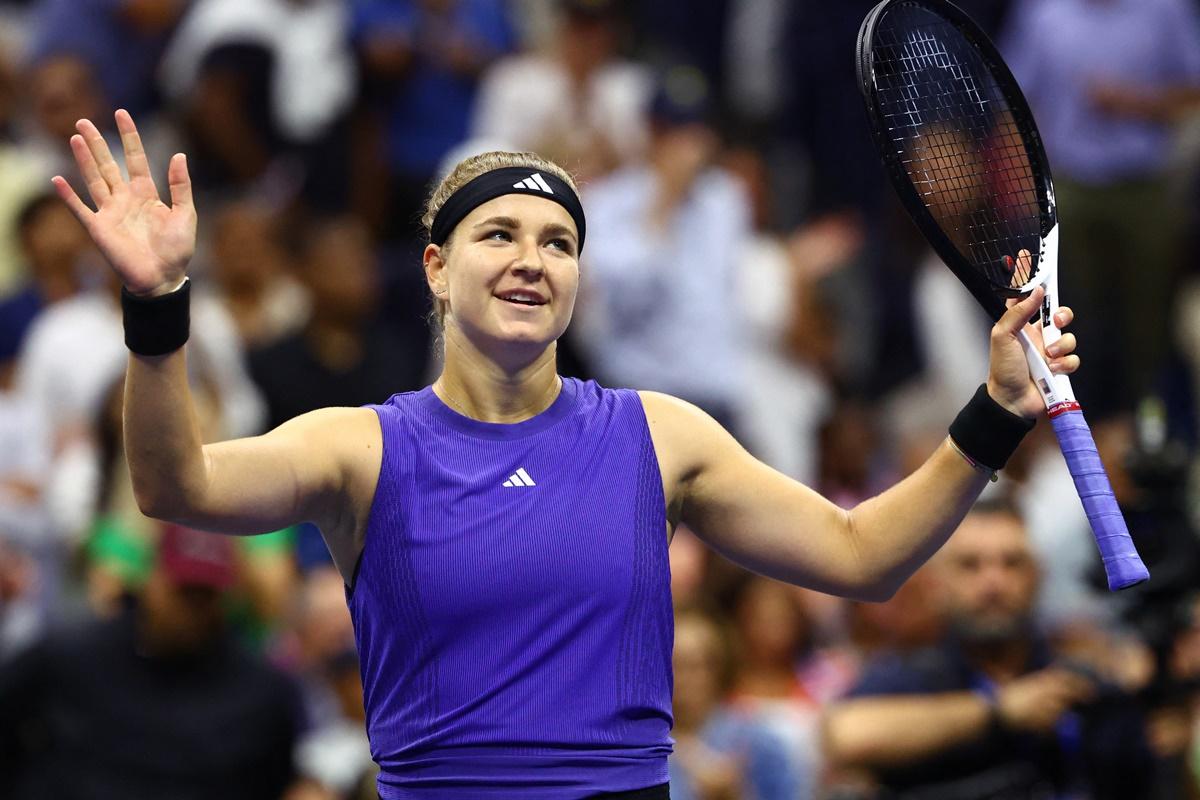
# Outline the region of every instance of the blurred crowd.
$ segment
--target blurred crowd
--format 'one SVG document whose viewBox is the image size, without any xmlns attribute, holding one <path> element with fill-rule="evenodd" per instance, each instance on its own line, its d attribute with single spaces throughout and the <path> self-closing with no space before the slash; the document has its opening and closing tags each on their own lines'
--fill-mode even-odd
<svg viewBox="0 0 1200 800">
<path fill-rule="evenodd" d="M 245 538 L 218 537 L 146 519 L 136 508 L 122 449 L 120 408 L 124 359 L 117 285 L 82 228 L 49 189 L 59 172 L 85 196 L 67 145 L 78 118 L 93 119 L 120 157 L 112 110 L 130 110 L 160 176 L 173 152 L 187 152 L 201 222 L 188 361 L 201 425 L 208 440 L 254 435 L 315 407 L 373 403 L 426 384 L 438 373 L 438 342 L 429 325 L 418 219 L 430 185 L 461 157 L 490 149 L 537 150 L 578 175 L 590 226 L 576 319 L 558 351 L 562 373 L 678 395 L 706 409 L 761 459 L 850 508 L 917 468 L 986 373 L 989 321 L 927 247 L 894 199 L 870 142 L 854 73 L 854 36 L 871 0 L 0 0 L 0 798 L 375 798 L 354 641 L 341 580 L 311 525 Z M 1061 295 L 1076 309 L 1083 365 L 1075 385 L 1152 582 L 1115 596 L 1107 593 L 1090 531 L 1048 424 L 1041 422 L 945 549 L 885 604 L 851 603 L 744 573 L 680 529 L 670 547 L 676 627 L 673 796 L 680 800 L 1086 798 L 1200 798 L 1200 547 L 1195 459 L 1200 419 L 1200 4 L 1193 0 L 957 0 L 996 40 L 1028 95 L 1050 156 L 1063 230 Z"/>
</svg>

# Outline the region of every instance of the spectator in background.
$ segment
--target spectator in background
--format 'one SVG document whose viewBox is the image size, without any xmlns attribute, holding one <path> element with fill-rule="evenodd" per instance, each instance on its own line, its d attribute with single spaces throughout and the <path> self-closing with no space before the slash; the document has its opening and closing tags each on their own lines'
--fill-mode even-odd
<svg viewBox="0 0 1200 800">
<path fill-rule="evenodd" d="M 305 701 L 307 725 L 297 749 L 297 769 L 304 782 L 289 795 L 286 800 L 338 800 L 362 797 L 377 798 L 375 787 L 376 768 L 372 760 L 366 730 L 359 665 L 351 618 L 345 602 L 345 583 L 333 566 L 318 566 L 306 575 L 296 597 L 293 624 L 292 670 L 300 679 Z"/>
<path fill-rule="evenodd" d="M 1062 226 L 1063 292 L 1077 307 L 1085 321 L 1078 334 L 1090 342 L 1084 353 L 1090 367 L 1080 373 L 1077 389 L 1082 402 L 1096 414 L 1131 409 L 1143 397 L 1153 392 L 1167 358 L 1173 293 L 1177 282 L 1185 217 L 1166 173 L 1172 140 L 1172 123 L 1200 101 L 1200 19 L 1194 4 L 1183 0 L 1022 0 L 1014 8 L 1004 50 L 1007 61 L 1030 101 L 1054 171 L 1057 206 Z"/>
<path fill-rule="evenodd" d="M 423 204 L 442 159 L 452 147 L 467 138 L 479 80 L 486 67 L 513 46 L 513 35 L 504 0 L 361 0 L 354 4 L 353 37 L 363 67 L 367 106 L 380 138 L 377 148 L 361 150 L 367 161 L 356 166 L 356 175 L 377 185 L 377 193 L 387 198 L 385 208 L 364 209 L 368 218 L 377 223 L 387 239 L 408 242 L 417 240 Z M 388 168 L 379 170 L 379 152 Z"/>
<path fill-rule="evenodd" d="M 17 217 L 17 228 L 28 280 L 13 293 L 0 301 L 0 387 L 7 386 L 9 381 L 4 373 L 10 372 L 25 335 L 34 318 L 45 308 L 75 295 L 81 288 L 81 277 L 90 269 L 84 259 L 99 260 L 85 230 L 56 196 L 47 193 L 36 196 L 23 207 Z"/>
<path fill-rule="evenodd" d="M 18 213 L 30 199 L 45 190 L 38 164 L 29 156 L 18 137 L 19 107 L 23 100 L 14 63 L 10 62 L 8 53 L 0 54 L 0 296 L 7 295 L 27 277 L 22 269 L 23 261 L 16 228 Z"/>
<path fill-rule="evenodd" d="M 621 21 L 615 0 L 561 0 L 561 29 L 554 39 L 552 53 L 515 55 L 499 60 L 483 74 L 471 136 L 505 143 L 506 149 L 534 151 L 570 169 L 577 179 L 585 183 L 643 156 L 647 135 L 646 115 L 653 80 L 644 66 L 617 57 Z"/>
<path fill-rule="evenodd" d="M 734 602 L 735 640 L 738 646 L 734 669 L 732 701 L 734 707 L 771 731 L 784 743 L 789 764 L 787 772 L 795 778 L 796 800 L 814 797 L 820 770 L 820 751 L 817 734 L 818 706 L 800 683 L 797 667 L 812 644 L 813 633 L 795 587 L 756 575 L 744 583 Z"/>
<path fill-rule="evenodd" d="M 803 777 L 797 773 L 786 743 L 765 725 L 723 702 L 733 676 L 729 642 L 715 618 L 697 610 L 681 610 L 676 613 L 674 656 L 674 754 L 670 761 L 670 793 L 673 800 L 794 800 L 802 796 Z"/>
<path fill-rule="evenodd" d="M 0 666 L 37 640 L 43 624 L 44 613 L 35 599 L 38 576 L 37 565 L 17 544 L 0 535 Z M 4 762 L 0 758 L 0 769 Z"/>
<path fill-rule="evenodd" d="M 159 101 L 156 83 L 158 63 L 170 34 L 189 7 L 192 0 L 41 0 L 34 7 L 29 55 L 34 62 L 64 54 L 75 55 L 89 65 L 109 103 L 144 117 L 158 109 Z"/>
<path fill-rule="evenodd" d="M 355 98 L 357 73 L 348 39 L 350 11 L 342 0 L 254 0 L 196 0 L 162 57 L 161 78 L 164 93 L 180 111 L 187 136 L 193 179 L 201 190 L 217 193 L 264 184 L 281 194 L 303 188 L 307 202 L 322 209 L 341 210 L 347 199 L 347 151 L 342 126 Z"/>
<path fill-rule="evenodd" d="M 415 345 L 394 335 L 378 314 L 381 287 L 378 260 L 369 231 L 361 221 L 348 215 L 303 221 L 295 227 L 297 274 L 311 296 L 311 312 L 304 328 L 250 355 L 250 369 L 268 404 L 270 428 L 306 412 L 328 406 L 357 406 L 384 400 L 395 392 L 413 390 L 422 385 L 427 357 L 423 341 Z"/>
<path fill-rule="evenodd" d="M 747 331 L 744 364 L 747 381 L 761 390 L 742 394 L 739 417 L 746 446 L 772 467 L 812 486 L 817 480 L 817 431 L 832 406 L 832 385 L 838 372 L 839 325 L 824 296 L 824 278 L 854 260 L 861 246 L 861 230 L 851 218 L 830 216 L 813 222 L 784 237 L 771 229 L 774 205 L 768 163 L 755 149 L 744 146 L 727 152 L 721 163 L 741 180 L 751 201 L 754 232 L 737 264 L 736 296 Z"/>
<path fill-rule="evenodd" d="M 45 534 L 64 542 L 79 543 L 92 525 L 98 464 L 92 425 L 101 413 L 108 393 L 123 373 L 127 358 L 118 299 L 121 284 L 106 271 L 82 275 L 83 284 L 99 280 L 99 285 L 53 305 L 34 319 L 18 355 L 13 389 L 21 401 L 37 411 L 45 422 L 37 447 L 49 463 L 39 486 L 51 529 Z M 262 430 L 265 414 L 262 400 L 247 372 L 235 327 L 221 303 L 208 293 L 198 292 L 191 314 L 194 346 L 188 368 L 193 381 L 210 385 L 218 401 L 213 432 L 217 437 L 233 434 L 254 435 Z"/>
<path fill-rule="evenodd" d="M 251 200 L 229 202 L 216 212 L 211 241 L 211 272 L 220 296 L 234 321 L 244 348 L 252 350 L 267 346 L 300 328 L 309 314 L 309 299 L 306 291 L 291 273 L 288 255 L 282 241 L 282 223 L 278 214 L 264 203 Z"/>
<path fill-rule="evenodd" d="M 74 175 L 69 147 L 63 145 L 63 136 L 72 131 L 77 120 L 105 108 L 107 102 L 91 65 L 79 56 L 71 53 L 57 53 L 27 64 L 22 77 L 29 113 L 27 130 L 22 131 L 20 146 L 23 158 L 35 168 L 39 180 L 48 175 L 65 170 L 70 175 Z M 115 143 L 114 130 L 107 126 L 100 132 Z"/>
<path fill-rule="evenodd" d="M 750 205 L 744 189 L 728 171 L 714 164 L 721 142 L 705 119 L 709 108 L 708 86 L 697 71 L 679 66 L 666 74 L 652 106 L 651 141 L 647 160 L 618 171 L 592 185 L 585 193 L 592 243 L 581 272 L 579 341 L 604 384 L 614 386 L 632 386 L 671 393 L 703 408 L 728 429 L 733 431 L 741 381 L 744 332 L 736 298 L 736 269 L 750 243 Z"/>
<path fill-rule="evenodd" d="M 293 776 L 292 751 L 299 727 L 298 698 L 289 678 L 241 650 L 228 636 L 222 609 L 223 592 L 237 577 L 231 541 L 202 532 L 166 525 L 157 552 L 156 565 L 136 607 L 110 621 L 92 621 L 76 629 L 56 631 L 0 668 L 0 753 L 12 760 L 0 774 L 3 796 L 14 799 L 160 800 L 164 798 L 200 797 L 254 800 L 280 797 Z"/>
<path fill-rule="evenodd" d="M 1034 627 L 1033 613 L 1039 572 L 1020 516 L 1009 506 L 980 503 L 972 510 L 933 562 L 940 578 L 950 634 L 941 647 L 902 657 L 884 657 L 871 666 L 847 700 L 831 708 L 825 727 L 828 756 L 835 763 L 864 770 L 895 795 L 952 800 L 1014 796 L 1062 795 L 1083 792 L 1094 800 L 1136 797 L 1150 775 L 1142 718 L 1129 699 L 1092 669 L 1060 663 Z"/>
</svg>

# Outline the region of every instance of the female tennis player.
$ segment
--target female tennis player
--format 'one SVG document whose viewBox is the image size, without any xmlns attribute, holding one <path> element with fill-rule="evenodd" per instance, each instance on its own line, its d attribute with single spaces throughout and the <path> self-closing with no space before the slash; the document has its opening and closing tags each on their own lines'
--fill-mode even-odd
<svg viewBox="0 0 1200 800">
<path fill-rule="evenodd" d="M 62 177 L 53 178 L 58 193 L 84 224 L 121 279 L 129 360 L 124 404 L 126 444 L 138 502 L 152 516 L 226 533 L 251 534 L 310 520 L 319 526 L 346 584 L 360 652 L 368 728 L 382 798 L 665 798 L 670 741 L 672 616 L 667 549 L 675 525 L 684 521 L 716 549 L 756 572 L 831 593 L 873 600 L 886 598 L 943 543 L 1043 407 L 1015 334 L 1039 306 L 1041 290 L 1014 306 L 994 327 L 988 381 L 953 423 L 949 437 L 916 473 L 849 512 L 757 461 L 700 409 L 662 394 L 606 389 L 556 374 L 556 342 L 571 321 L 586 223 L 572 178 L 559 167 L 529 154 L 493 153 L 465 160 L 436 188 L 428 207 L 424 273 L 444 323 L 445 367 L 432 386 L 368 408 L 328 408 L 299 417 L 261 437 L 202 445 L 189 394 L 183 346 L 188 334 L 186 269 L 194 248 L 196 217 L 185 157 L 177 153 L 168 166 L 171 206 L 161 203 L 132 118 L 116 112 L 129 178 L 125 178 L 93 123 L 82 119 L 70 144 L 97 211 L 85 204 Z M 1070 335 L 1059 341 L 1052 368 L 1071 373 L 1079 364 Z"/>
</svg>

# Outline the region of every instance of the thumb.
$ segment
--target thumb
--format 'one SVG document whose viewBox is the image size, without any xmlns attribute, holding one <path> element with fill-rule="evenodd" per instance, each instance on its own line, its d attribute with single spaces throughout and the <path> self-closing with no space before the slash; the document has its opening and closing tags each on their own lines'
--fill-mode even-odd
<svg viewBox="0 0 1200 800">
<path fill-rule="evenodd" d="M 1036 286 L 1027 297 L 1011 305 L 1005 313 L 995 325 L 997 332 L 1010 335 L 1016 335 L 1029 321 L 1038 310 L 1046 293 L 1042 286 Z"/>
</svg>

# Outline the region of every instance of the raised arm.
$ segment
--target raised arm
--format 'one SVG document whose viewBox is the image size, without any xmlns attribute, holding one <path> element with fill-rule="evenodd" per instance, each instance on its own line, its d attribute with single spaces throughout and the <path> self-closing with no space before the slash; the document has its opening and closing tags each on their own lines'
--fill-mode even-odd
<svg viewBox="0 0 1200 800">
<path fill-rule="evenodd" d="M 300 417 L 263 436 L 216 444 L 203 445 L 188 384 L 184 346 L 159 355 L 130 353 L 124 395 L 125 444 L 135 495 L 142 510 L 151 516 L 227 533 L 261 533 L 306 520 L 319 524 L 344 575 L 350 576 L 380 460 L 380 432 L 375 413 L 365 409 L 327 409 Z M 185 157 L 176 153 L 168 166 L 171 206 L 161 202 L 136 128 L 127 111 L 116 112 L 129 175 L 125 179 L 96 126 L 82 119 L 69 143 L 96 209 L 89 208 L 60 175 L 52 180 L 58 194 L 81 221 L 131 295 L 148 299 L 181 290 L 196 241 L 196 217 Z"/>
<path fill-rule="evenodd" d="M 681 518 L 707 542 L 733 560 L 761 574 L 835 594 L 869 600 L 885 600 L 948 539 L 989 479 L 987 474 L 972 466 L 946 439 L 917 471 L 881 494 L 845 511 L 814 491 L 759 462 L 701 410 L 670 397 L 643 392 L 643 400 L 670 502 L 679 508 Z M 1016 334 L 1041 304 L 1041 289 L 1011 308 L 993 329 L 988 394 L 1008 411 L 1032 419 L 1043 405 L 1029 374 Z M 1078 366 L 1072 335 L 1061 339 L 1050 363 L 1054 371 L 1073 372 Z M 1070 310 L 1056 312 L 1060 325 L 1070 321 Z"/>
</svg>

